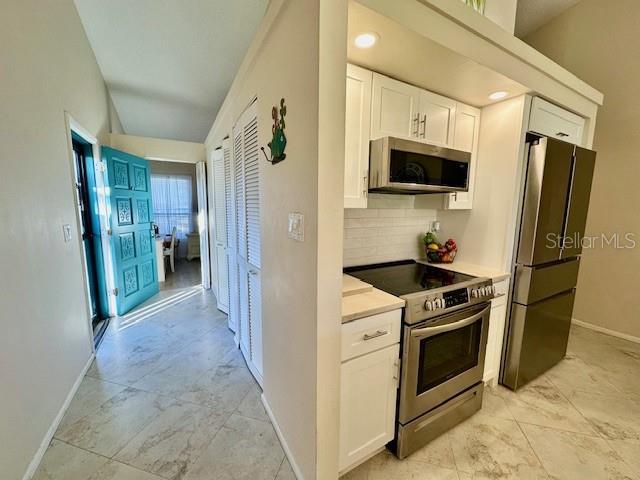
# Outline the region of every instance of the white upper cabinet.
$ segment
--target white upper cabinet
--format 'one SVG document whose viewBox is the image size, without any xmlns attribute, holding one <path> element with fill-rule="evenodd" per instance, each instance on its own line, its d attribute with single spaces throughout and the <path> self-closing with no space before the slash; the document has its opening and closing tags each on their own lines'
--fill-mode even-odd
<svg viewBox="0 0 640 480">
<path fill-rule="evenodd" d="M 532 101 L 530 118 L 529 123 L 529 130 L 543 135 L 561 140 L 578 145 L 582 144 L 583 133 L 585 124 L 585 119 L 577 115 L 567 111 L 539 97 L 535 97 Z"/>
<path fill-rule="evenodd" d="M 477 165 L 477 155 L 480 120 L 480 110 L 464 104 L 458 103 L 456 108 L 455 117 L 455 122 L 453 138 L 451 145 L 453 149 L 471 152 L 471 158 L 469 172 L 469 187 L 467 192 L 461 192 L 451 193 L 445 196 L 445 208 L 452 210 L 472 209 Z"/>
<path fill-rule="evenodd" d="M 428 143 L 443 146 L 451 146 L 454 140 L 454 127 L 457 101 L 423 90 L 420 91 L 418 140 L 419 139 Z"/>
<path fill-rule="evenodd" d="M 344 208 L 367 208 L 369 150 L 371 111 L 371 95 L 373 72 L 353 65 L 347 64 L 346 93 L 345 136 L 345 165 L 344 188 Z"/>
<path fill-rule="evenodd" d="M 419 116 L 420 89 L 411 85 L 387 77 L 373 72 L 373 84 L 371 118 L 371 140 L 387 136 L 391 136 L 407 138 L 418 138 Z"/>
</svg>

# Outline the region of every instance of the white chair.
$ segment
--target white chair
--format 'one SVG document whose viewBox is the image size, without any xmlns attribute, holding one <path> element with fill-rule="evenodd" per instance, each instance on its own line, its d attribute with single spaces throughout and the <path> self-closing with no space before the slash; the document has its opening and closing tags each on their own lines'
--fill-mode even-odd
<svg viewBox="0 0 640 480">
<path fill-rule="evenodd" d="M 166 257 L 169 257 L 170 266 L 173 273 L 175 273 L 175 251 L 176 243 L 177 227 L 174 226 L 172 230 L 171 239 L 169 247 L 164 247 L 163 252 L 164 258 L 166 262 Z"/>
</svg>

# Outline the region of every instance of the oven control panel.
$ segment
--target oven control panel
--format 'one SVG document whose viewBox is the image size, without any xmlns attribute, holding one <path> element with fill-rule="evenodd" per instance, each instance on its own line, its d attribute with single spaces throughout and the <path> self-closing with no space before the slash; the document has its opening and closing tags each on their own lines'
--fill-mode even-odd
<svg viewBox="0 0 640 480">
<path fill-rule="evenodd" d="M 494 298 L 495 290 L 491 280 L 484 280 L 468 287 L 434 293 L 425 294 L 420 297 L 408 298 L 404 319 L 405 323 L 412 324 L 425 319 L 444 314 L 472 305 L 489 301 Z"/>
<path fill-rule="evenodd" d="M 455 306 L 467 303 L 469 299 L 468 289 L 464 288 L 465 289 L 460 289 L 443 293 L 443 299 L 445 302 L 447 307 Z"/>
</svg>

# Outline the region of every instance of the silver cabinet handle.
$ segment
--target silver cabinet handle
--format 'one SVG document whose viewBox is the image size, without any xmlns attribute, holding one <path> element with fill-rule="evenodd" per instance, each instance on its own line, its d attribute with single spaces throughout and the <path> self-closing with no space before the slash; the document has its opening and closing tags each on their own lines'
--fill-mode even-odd
<svg viewBox="0 0 640 480">
<path fill-rule="evenodd" d="M 388 331 L 382 330 L 377 330 L 375 333 L 371 334 L 365 334 L 364 333 L 363 340 L 366 341 L 385 335 L 389 333 Z"/>
<path fill-rule="evenodd" d="M 421 135 L 420 133 L 421 138 L 426 138 L 426 125 L 427 115 L 425 114 L 422 121 L 420 121 L 420 123 L 422 126 L 423 127 L 422 130 Z"/>
<path fill-rule="evenodd" d="M 486 306 L 481 312 L 456 322 L 443 325 L 411 330 L 411 337 L 418 338 L 424 338 L 433 336 L 437 334 L 459 329 L 472 324 L 481 318 L 490 310 L 490 306 Z"/>
<path fill-rule="evenodd" d="M 418 112 L 413 120 L 414 125 L 415 123 L 415 131 L 413 132 L 413 136 L 418 137 L 419 137 L 419 129 L 420 119 L 420 115 Z"/>
</svg>

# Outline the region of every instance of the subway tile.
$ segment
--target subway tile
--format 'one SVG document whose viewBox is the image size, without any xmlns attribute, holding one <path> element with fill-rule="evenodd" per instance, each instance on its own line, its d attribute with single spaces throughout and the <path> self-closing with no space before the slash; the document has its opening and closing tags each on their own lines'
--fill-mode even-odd
<svg viewBox="0 0 640 480">
<path fill-rule="evenodd" d="M 378 209 L 344 209 L 344 218 L 369 218 L 378 216 Z"/>
</svg>

